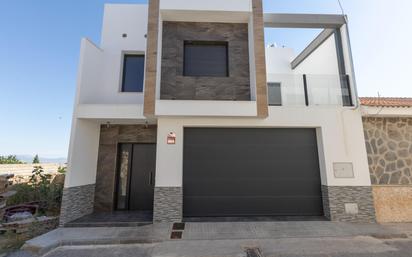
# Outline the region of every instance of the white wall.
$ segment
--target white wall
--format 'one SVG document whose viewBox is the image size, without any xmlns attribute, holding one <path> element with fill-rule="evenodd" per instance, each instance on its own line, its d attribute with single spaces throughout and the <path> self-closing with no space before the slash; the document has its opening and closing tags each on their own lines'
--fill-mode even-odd
<svg viewBox="0 0 412 257">
<path fill-rule="evenodd" d="M 146 41 L 148 8 L 147 5 L 131 4 L 105 4 L 101 44 L 99 52 L 97 47 L 87 47 L 83 54 L 84 62 L 82 66 L 82 71 L 86 76 L 81 82 L 79 100 L 79 104 L 136 104 L 143 103 L 143 93 L 130 93 L 121 92 L 122 58 L 122 53 L 133 53 L 144 54 L 146 50 Z M 124 33 L 128 36 L 125 38 L 121 37 Z"/>
<path fill-rule="evenodd" d="M 219 119 L 183 118 L 176 119 L 172 118 L 158 118 L 158 133 L 156 179 L 156 186 L 182 186 L 183 156 L 183 131 L 184 127 L 251 127 L 255 128 L 264 127 L 281 127 L 286 128 L 298 127 L 317 128 L 320 143 L 319 148 L 322 167 L 321 172 L 322 184 L 334 186 L 369 186 L 370 182 L 369 171 L 363 135 L 363 130 L 360 112 L 349 110 L 342 108 L 320 108 L 316 107 L 302 108 L 270 107 L 269 112 L 269 118 L 264 120 L 258 119 L 233 119 L 223 118 Z M 334 177 L 333 166 L 333 162 L 352 162 L 354 167 L 355 178 L 351 178 L 339 179 Z M 172 145 L 166 144 L 166 137 L 169 132 L 175 132 L 177 137 L 176 144 Z"/>
<path fill-rule="evenodd" d="M 128 123 L 132 120 L 136 122 L 144 122 L 142 107 L 143 101 L 143 93 L 120 93 L 121 80 L 122 58 L 123 53 L 145 53 L 146 48 L 147 18 L 147 5 L 138 5 L 106 4 L 104 14 L 101 47 L 95 45 L 87 39 L 82 40 L 81 45 L 76 94 L 71 133 L 68 160 L 68 173 L 66 177 L 65 187 L 72 187 L 95 183 L 96 175 L 98 150 L 100 131 L 100 124 L 106 121 Z M 121 36 L 127 34 L 126 39 Z"/>
<path fill-rule="evenodd" d="M 98 94 L 100 86 L 102 85 L 103 77 L 101 74 L 101 70 L 103 65 L 103 51 L 95 45 L 90 41 L 86 39 L 82 39 L 81 43 L 80 52 L 80 58 L 78 70 L 77 89 L 76 95 L 76 100 L 75 104 L 83 103 L 90 101 L 95 98 L 95 95 Z"/>
<path fill-rule="evenodd" d="M 300 74 L 339 74 L 338 64 L 337 57 L 335 42 L 335 37 L 332 35 L 324 42 L 313 52 L 301 63 L 294 69 L 294 72 Z"/>
<path fill-rule="evenodd" d="M 78 105 L 75 111 L 75 117 L 79 118 L 88 119 L 98 119 L 117 120 L 115 119 L 124 120 L 131 120 L 146 119 L 143 115 L 143 104 L 124 104 L 118 105 L 96 104 L 82 104 Z"/>
<path fill-rule="evenodd" d="M 266 47 L 265 49 L 266 65 L 266 69 L 268 74 L 293 74 L 293 70 L 291 68 L 291 63 L 295 57 L 296 56 L 294 51 L 295 50 L 291 48 L 275 47 Z"/>
<path fill-rule="evenodd" d="M 208 1 L 202 0 L 160 0 L 160 10 L 193 10 L 216 11 L 229 11 L 248 12 L 252 12 L 252 7 L 251 0 L 206 0 Z"/>
<path fill-rule="evenodd" d="M 287 106 L 305 106 L 305 98 L 304 93 L 303 80 L 302 76 L 295 74 L 291 67 L 291 63 L 295 57 L 294 50 L 290 48 L 272 47 L 266 47 L 266 60 L 267 78 L 267 82 L 274 82 L 281 83 L 281 91 L 282 105 Z"/>
<path fill-rule="evenodd" d="M 72 125 L 68 159 L 68 169 L 65 180 L 65 188 L 91 184 L 95 184 L 96 178 L 98 151 L 100 132 L 100 124 L 94 121 L 79 119 L 74 119 Z"/>
<path fill-rule="evenodd" d="M 334 35 L 332 35 L 324 42 L 301 63 L 294 69 L 295 74 L 307 74 L 307 80 L 309 100 L 309 104 L 322 105 L 342 105 L 342 95 L 340 80 L 337 55 Z"/>
<path fill-rule="evenodd" d="M 252 7 L 251 0 L 211 0 L 207 1 L 201 0 L 160 0 L 160 13 L 163 20 L 173 21 L 188 22 L 247 22 L 252 11 Z"/>
<path fill-rule="evenodd" d="M 257 106 L 256 101 L 230 101 L 190 100 L 156 100 L 155 113 L 156 116 L 185 116 L 212 117 L 210 116 L 219 117 L 257 117 Z"/>
</svg>

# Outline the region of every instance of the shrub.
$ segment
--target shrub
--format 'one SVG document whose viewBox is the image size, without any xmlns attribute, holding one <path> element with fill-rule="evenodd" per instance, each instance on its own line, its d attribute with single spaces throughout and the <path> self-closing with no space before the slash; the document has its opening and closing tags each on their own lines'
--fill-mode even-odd
<svg viewBox="0 0 412 257">
<path fill-rule="evenodd" d="M 61 174 L 65 174 L 67 170 L 67 167 L 62 166 L 64 167 L 60 166 L 59 166 L 57 172 Z"/>
<path fill-rule="evenodd" d="M 25 163 L 17 159 L 16 155 L 10 155 L 6 156 L 0 156 L 0 164 L 22 164 Z"/>
<path fill-rule="evenodd" d="M 28 183 L 24 183 L 15 185 L 11 189 L 16 191 L 16 194 L 10 197 L 7 201 L 7 205 L 9 206 L 27 203 L 30 202 L 40 202 L 39 214 L 58 215 L 59 213 L 62 196 L 63 189 L 63 185 L 59 184 L 54 184 L 50 182 L 51 178 L 51 174 L 45 174 L 43 168 L 40 166 L 36 166 L 32 172 L 32 175 Z"/>
</svg>

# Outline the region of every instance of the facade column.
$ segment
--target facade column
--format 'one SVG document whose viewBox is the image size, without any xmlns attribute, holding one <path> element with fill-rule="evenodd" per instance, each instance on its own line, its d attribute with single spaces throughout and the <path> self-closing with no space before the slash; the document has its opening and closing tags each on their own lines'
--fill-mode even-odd
<svg viewBox="0 0 412 257">
<path fill-rule="evenodd" d="M 60 226 L 93 212 L 96 176 L 100 126 L 97 122 L 79 119 L 74 118 L 72 126 L 68 159 L 68 170 L 66 175 L 61 208 L 60 221 Z"/>
</svg>

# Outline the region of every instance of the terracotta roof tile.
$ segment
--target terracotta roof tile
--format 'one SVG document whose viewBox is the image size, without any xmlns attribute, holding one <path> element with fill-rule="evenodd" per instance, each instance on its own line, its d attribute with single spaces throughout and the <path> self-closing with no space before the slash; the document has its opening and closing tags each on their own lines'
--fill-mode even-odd
<svg viewBox="0 0 412 257">
<path fill-rule="evenodd" d="M 367 106 L 382 107 L 412 107 L 412 98 L 389 97 L 360 97 L 360 101 L 361 105 Z"/>
</svg>

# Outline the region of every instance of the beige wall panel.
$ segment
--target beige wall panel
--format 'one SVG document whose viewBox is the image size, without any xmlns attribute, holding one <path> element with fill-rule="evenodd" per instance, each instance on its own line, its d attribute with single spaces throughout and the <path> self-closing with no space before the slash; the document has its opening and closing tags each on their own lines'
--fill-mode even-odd
<svg viewBox="0 0 412 257">
<path fill-rule="evenodd" d="M 373 193 L 376 212 L 377 221 L 382 223 L 389 222 L 412 222 L 412 186 L 373 186 Z"/>
</svg>

